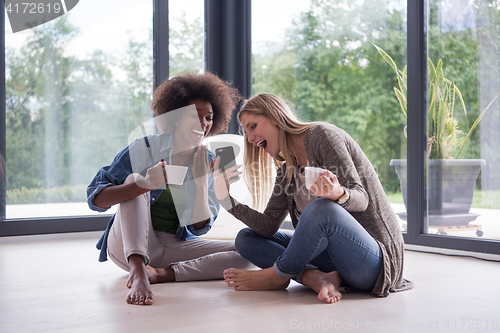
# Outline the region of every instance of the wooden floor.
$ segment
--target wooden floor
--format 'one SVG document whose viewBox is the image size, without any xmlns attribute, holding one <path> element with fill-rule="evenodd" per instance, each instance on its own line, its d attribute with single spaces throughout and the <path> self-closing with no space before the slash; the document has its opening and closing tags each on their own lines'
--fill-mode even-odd
<svg viewBox="0 0 500 333">
<path fill-rule="evenodd" d="M 405 277 L 415 282 L 415 289 L 380 299 L 363 294 L 345 294 L 338 304 L 322 304 L 311 290 L 292 282 L 286 291 L 250 292 L 235 292 L 220 281 L 198 282 L 154 285 L 155 304 L 149 307 L 129 305 L 125 303 L 127 274 L 109 261 L 101 264 L 97 260 L 98 253 L 94 246 L 98 234 L 90 233 L 63 236 L 0 238 L 0 333 L 27 332 L 267 332 L 312 331 L 401 332 L 500 332 L 500 263 L 481 260 L 407 251 L 405 255 Z"/>
</svg>

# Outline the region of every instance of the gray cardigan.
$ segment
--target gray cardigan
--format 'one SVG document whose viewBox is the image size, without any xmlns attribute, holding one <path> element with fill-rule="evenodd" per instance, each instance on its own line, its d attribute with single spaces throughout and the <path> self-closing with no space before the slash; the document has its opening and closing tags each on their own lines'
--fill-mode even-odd
<svg viewBox="0 0 500 333">
<path fill-rule="evenodd" d="M 333 125 L 319 122 L 306 131 L 304 142 L 309 165 L 328 169 L 338 177 L 340 183 L 349 193 L 349 200 L 342 205 L 369 233 L 379 243 L 383 257 L 383 264 L 371 295 L 383 297 L 388 296 L 389 292 L 403 290 L 411 288 L 412 284 L 402 278 L 403 266 L 403 237 L 395 214 L 386 196 L 382 186 L 372 165 L 355 140 L 343 130 Z M 295 229 L 300 217 L 292 197 L 296 187 L 294 181 L 287 185 L 287 181 L 284 177 L 285 165 L 278 170 L 272 195 L 263 214 L 229 197 L 222 201 L 221 205 L 233 215 L 255 231 L 265 237 L 270 238 L 276 233 L 289 212 Z"/>
</svg>

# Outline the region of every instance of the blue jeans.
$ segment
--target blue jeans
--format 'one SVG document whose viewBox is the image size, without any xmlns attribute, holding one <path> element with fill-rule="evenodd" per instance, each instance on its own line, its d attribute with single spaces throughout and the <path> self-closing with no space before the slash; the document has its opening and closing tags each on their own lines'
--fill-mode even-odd
<svg viewBox="0 0 500 333">
<path fill-rule="evenodd" d="M 302 271 L 306 268 L 316 268 L 323 272 L 338 271 L 342 279 L 343 283 L 360 290 L 371 291 L 379 274 L 382 264 L 382 255 L 379 245 L 375 240 L 346 210 L 336 203 L 328 199 L 318 198 L 309 205 L 302 213 L 293 236 L 279 231 L 270 239 L 264 237 L 248 228 L 241 230 L 238 235 L 235 242 L 236 247 L 241 256 L 261 268 L 273 267 L 277 275 L 301 282 Z"/>
</svg>

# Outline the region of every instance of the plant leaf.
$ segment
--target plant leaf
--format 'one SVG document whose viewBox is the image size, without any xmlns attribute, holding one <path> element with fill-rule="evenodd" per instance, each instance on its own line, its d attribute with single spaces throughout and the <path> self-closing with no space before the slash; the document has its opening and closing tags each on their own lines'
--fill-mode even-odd
<svg viewBox="0 0 500 333">
<path fill-rule="evenodd" d="M 405 116 L 406 118 L 407 116 L 407 102 L 406 97 L 401 91 L 394 87 L 394 90 L 397 98 L 399 102 Z"/>
<path fill-rule="evenodd" d="M 435 67 L 432 61 L 431 61 L 429 57 L 428 60 L 429 81 L 433 82 L 435 81 L 436 71 Z"/>
<path fill-rule="evenodd" d="M 471 135 L 474 130 L 482 119 L 485 114 L 493 103 L 500 95 L 500 93 L 496 95 L 489 104 L 480 114 L 474 123 L 471 127 L 459 149 L 459 150 L 456 156 L 458 158 L 465 144 Z"/>
<path fill-rule="evenodd" d="M 436 149 L 437 149 L 436 153 L 438 156 L 442 156 L 443 152 L 443 134 L 445 128 L 446 116 L 446 107 L 445 103 L 443 99 L 439 99 L 439 104 L 437 110 L 436 118 L 435 135 L 435 141 Z M 439 94 L 439 89 L 437 89 L 437 93 Z"/>
<path fill-rule="evenodd" d="M 402 92 L 406 97 L 407 95 L 407 66 L 405 66 L 403 71 L 402 74 L 403 81 L 404 85 L 404 90 L 403 88 Z"/>
<path fill-rule="evenodd" d="M 457 88 L 459 87 L 454 86 L 456 92 L 459 97 L 460 100 L 462 104 L 463 110 L 464 108 L 464 113 L 467 114 L 466 109 L 466 107 L 461 93 L 459 89 Z"/>
<path fill-rule="evenodd" d="M 406 97 L 407 93 L 407 66 L 405 66 L 404 70 L 399 72 L 401 76 L 400 85 L 401 91 Z M 398 80 L 399 82 L 399 79 Z"/>
<path fill-rule="evenodd" d="M 438 86 L 441 91 L 444 90 L 444 83 L 446 79 L 444 77 L 442 66 L 442 60 L 440 59 L 436 67 L 436 75 L 435 79 Z"/>
<path fill-rule="evenodd" d="M 391 57 L 382 49 L 376 45 L 374 44 L 373 44 L 377 49 L 379 53 L 390 66 L 395 70 L 399 77 L 398 69 L 395 63 Z"/>
</svg>

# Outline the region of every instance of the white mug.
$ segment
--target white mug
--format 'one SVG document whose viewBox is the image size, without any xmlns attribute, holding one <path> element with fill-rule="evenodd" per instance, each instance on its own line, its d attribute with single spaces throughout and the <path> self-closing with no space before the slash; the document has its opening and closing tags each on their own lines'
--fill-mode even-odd
<svg viewBox="0 0 500 333">
<path fill-rule="evenodd" d="M 165 165 L 165 169 L 167 177 L 167 181 L 169 185 L 182 185 L 184 181 L 188 169 L 189 168 L 185 166 L 171 165 Z"/>
<path fill-rule="evenodd" d="M 307 189 L 310 190 L 311 185 L 320 177 L 322 173 L 326 172 L 327 170 L 322 168 L 316 167 L 305 167 L 305 184 Z"/>
</svg>

